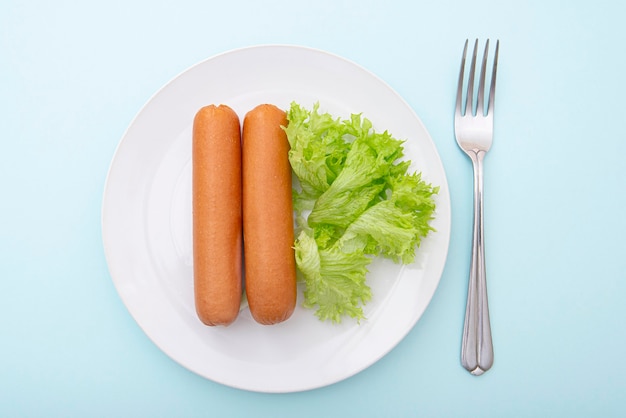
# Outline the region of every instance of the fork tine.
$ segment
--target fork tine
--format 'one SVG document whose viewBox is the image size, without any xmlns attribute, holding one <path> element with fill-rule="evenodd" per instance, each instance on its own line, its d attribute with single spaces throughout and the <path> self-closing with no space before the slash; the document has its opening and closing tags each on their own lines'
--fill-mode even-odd
<svg viewBox="0 0 626 418">
<path fill-rule="evenodd" d="M 484 116 L 484 99 L 485 77 L 486 73 L 487 59 L 489 47 L 489 39 L 487 39 L 484 50 L 481 68 L 479 81 L 477 101 L 476 114 L 480 116 Z M 487 109 L 489 108 L 487 105 Z"/>
<path fill-rule="evenodd" d="M 459 116 L 463 114 L 462 109 L 463 84 L 465 68 L 466 57 L 468 44 L 467 38 L 464 47 L 463 54 L 461 62 L 459 77 L 457 89 L 456 108 L 455 112 Z"/>
<path fill-rule="evenodd" d="M 496 80 L 497 66 L 499 51 L 499 40 L 496 40 L 496 46 L 494 56 L 492 72 L 490 88 L 488 108 L 488 114 L 492 114 L 494 109 L 495 96 Z"/>
<path fill-rule="evenodd" d="M 469 76 L 468 81 L 468 90 L 466 99 L 465 114 L 474 115 L 473 109 L 474 85 L 475 72 L 477 53 L 478 39 L 476 39 L 473 50 L 472 60 L 471 60 Z"/>
</svg>

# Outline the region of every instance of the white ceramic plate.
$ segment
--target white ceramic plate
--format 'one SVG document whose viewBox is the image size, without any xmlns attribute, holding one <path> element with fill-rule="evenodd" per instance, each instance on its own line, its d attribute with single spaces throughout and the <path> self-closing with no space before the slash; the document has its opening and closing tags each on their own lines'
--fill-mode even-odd
<svg viewBox="0 0 626 418">
<path fill-rule="evenodd" d="M 386 84 L 366 70 L 344 59 L 321 51 L 295 46 L 258 46 L 227 52 L 197 64 L 171 81 L 153 96 L 135 118 L 119 144 L 109 171 L 104 194 L 102 220 L 104 248 L 111 275 L 118 292 L 133 317 L 152 341 L 176 362 L 202 376 L 228 386 L 259 392 L 295 392 L 321 387 L 347 378 L 373 364 L 401 341 L 421 316 L 434 294 L 444 267 L 450 236 L 450 201 L 445 173 L 437 151 L 426 129 L 411 108 Z M 371 120 L 376 130 L 387 130 L 398 139 L 406 139 L 405 152 L 425 180 L 440 187 L 434 226 L 437 230 L 424 240 L 415 264 L 402 267 L 379 259 L 372 264 L 368 279 L 374 297 L 365 307 L 366 320 L 359 324 L 349 319 L 338 325 L 319 321 L 311 311 L 298 306 L 292 317 L 282 324 L 267 326 L 256 325 L 247 309 L 243 310 L 234 324 L 228 327 L 205 327 L 196 317 L 193 300 L 191 229 L 191 129 L 195 111 L 207 104 L 228 104 L 242 117 L 259 103 L 272 103 L 287 110 L 293 100 L 310 109 L 318 101 L 321 109 L 341 118 L 359 112 Z"/>
</svg>

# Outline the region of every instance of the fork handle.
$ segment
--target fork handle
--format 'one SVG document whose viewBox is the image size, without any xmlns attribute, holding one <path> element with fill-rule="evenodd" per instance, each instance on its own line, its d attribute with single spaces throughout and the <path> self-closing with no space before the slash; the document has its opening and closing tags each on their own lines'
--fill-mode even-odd
<svg viewBox="0 0 626 418">
<path fill-rule="evenodd" d="M 491 368 L 494 359 L 489 315 L 486 278 L 483 232 L 483 162 L 485 151 L 468 152 L 473 163 L 474 177 L 474 215 L 472 252 L 466 310 L 463 334 L 461 360 L 463 366 L 472 374 L 477 376 L 482 374 Z"/>
</svg>

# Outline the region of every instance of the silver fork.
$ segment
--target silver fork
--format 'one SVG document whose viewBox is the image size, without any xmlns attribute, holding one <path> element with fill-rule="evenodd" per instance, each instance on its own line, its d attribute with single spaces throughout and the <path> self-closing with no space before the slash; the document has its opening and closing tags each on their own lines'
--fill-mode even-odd
<svg viewBox="0 0 626 418">
<path fill-rule="evenodd" d="M 478 40 L 475 41 L 468 79 L 465 104 L 463 107 L 463 86 L 468 43 L 466 39 L 461 65 L 457 91 L 455 115 L 455 134 L 458 145 L 472 159 L 474 175 L 474 211 L 472 252 L 466 310 L 462 341 L 461 364 L 472 374 L 478 376 L 490 369 L 494 359 L 488 306 L 483 231 L 483 160 L 492 145 L 495 86 L 499 45 L 499 40 L 496 44 L 487 103 L 485 105 L 485 81 L 489 40 L 486 41 L 481 68 L 477 95 L 474 98 L 474 81 L 478 44 Z"/>
</svg>

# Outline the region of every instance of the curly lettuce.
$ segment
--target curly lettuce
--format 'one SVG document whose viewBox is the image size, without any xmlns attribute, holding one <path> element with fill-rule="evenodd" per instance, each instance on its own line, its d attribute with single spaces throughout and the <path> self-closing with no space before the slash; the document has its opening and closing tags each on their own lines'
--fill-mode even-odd
<svg viewBox="0 0 626 418">
<path fill-rule="evenodd" d="M 433 196 L 439 189 L 423 181 L 420 173 L 408 173 L 410 161 L 403 161 L 403 141 L 397 140 L 387 131 L 380 133 L 374 130 L 370 121 L 357 113 L 344 120 L 319 111 L 318 103 L 308 110 L 293 102 L 287 113 L 288 124 L 285 129 L 290 145 L 289 161 L 300 186 L 292 192 L 299 231 L 294 245 L 299 274 L 305 284 L 304 305 L 315 310 L 319 319 L 340 322 L 345 315 L 359 320 L 364 318 L 363 307 L 371 298 L 371 290 L 366 281 L 367 267 L 374 257 L 382 256 L 399 263 L 411 264 L 423 237 L 433 230 L 429 222 L 434 218 L 435 204 Z"/>
</svg>

